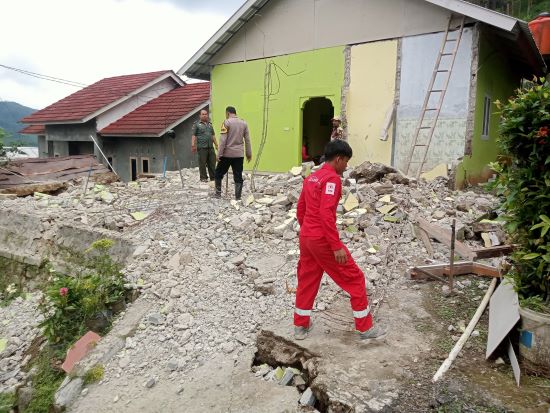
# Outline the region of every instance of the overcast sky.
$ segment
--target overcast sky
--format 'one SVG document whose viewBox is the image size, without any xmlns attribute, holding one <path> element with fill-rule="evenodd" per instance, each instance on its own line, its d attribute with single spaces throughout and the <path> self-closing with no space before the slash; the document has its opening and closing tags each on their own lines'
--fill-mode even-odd
<svg viewBox="0 0 550 413">
<path fill-rule="evenodd" d="M 0 8 L 2 35 L 0 46 L 0 64 L 58 78 L 89 84 L 106 77 L 168 69 L 176 71 L 203 45 L 244 2 L 244 0 L 76 0 L 2 0 Z M 0 101 L 14 101 L 33 108 L 40 109 L 78 90 L 74 87 L 38 79 L 0 67 Z"/>
</svg>

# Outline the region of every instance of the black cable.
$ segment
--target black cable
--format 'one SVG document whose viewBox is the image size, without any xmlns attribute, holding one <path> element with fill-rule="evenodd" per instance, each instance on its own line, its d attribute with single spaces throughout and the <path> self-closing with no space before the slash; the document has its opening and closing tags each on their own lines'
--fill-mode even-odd
<svg viewBox="0 0 550 413">
<path fill-rule="evenodd" d="M 75 87 L 79 87 L 82 88 L 87 86 L 85 84 L 55 77 L 44 75 L 13 67 L 2 64 L 0 64 L 0 67 L 33 77 L 43 80 L 46 80 L 67 85 Z"/>
</svg>

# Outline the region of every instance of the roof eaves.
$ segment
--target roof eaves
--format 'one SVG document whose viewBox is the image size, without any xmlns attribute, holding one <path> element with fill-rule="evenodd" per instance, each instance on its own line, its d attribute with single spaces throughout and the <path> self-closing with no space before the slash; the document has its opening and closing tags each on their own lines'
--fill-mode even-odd
<svg viewBox="0 0 550 413">
<path fill-rule="evenodd" d="M 207 100 L 188 113 L 171 124 L 169 126 L 159 133 L 159 137 L 166 133 L 169 130 L 173 129 L 180 124 L 185 121 L 207 106 L 210 105 L 211 101 Z"/>
<path fill-rule="evenodd" d="M 180 75 L 184 74 L 196 78 L 198 73 L 193 72 L 193 67 L 207 52 L 209 56 L 213 55 L 227 43 L 239 29 L 251 19 L 269 0 L 247 0 L 215 34 L 176 72 Z M 202 66 L 208 66 L 208 58 Z M 212 52 L 212 48 L 219 46 L 215 52 Z"/>
<path fill-rule="evenodd" d="M 100 115 L 124 102 L 134 96 L 137 95 L 148 88 L 168 78 L 171 78 L 182 87 L 185 83 L 171 70 L 156 78 L 139 88 L 111 103 L 90 114 L 83 118 L 82 123 L 84 123 Z"/>
</svg>

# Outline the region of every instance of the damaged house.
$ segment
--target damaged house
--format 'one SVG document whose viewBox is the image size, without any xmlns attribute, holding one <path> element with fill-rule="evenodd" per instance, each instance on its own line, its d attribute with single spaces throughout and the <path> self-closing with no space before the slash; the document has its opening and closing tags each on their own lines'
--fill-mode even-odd
<svg viewBox="0 0 550 413">
<path fill-rule="evenodd" d="M 191 130 L 193 122 L 197 120 L 199 111 L 209 105 L 210 86 L 208 82 L 185 84 L 172 70 L 121 76 L 103 79 L 21 120 L 28 125 L 21 133 L 36 134 L 38 138 L 40 157 L 63 157 L 77 155 L 95 154 L 96 158 L 107 165 L 105 159 L 101 154 L 100 149 L 121 179 L 126 181 L 135 180 L 139 174 L 161 173 L 165 170 L 176 170 L 178 165 L 183 168 L 197 166 L 196 156 L 191 152 Z M 175 138 L 171 138 L 165 133 L 171 130 L 175 131 Z"/>
<path fill-rule="evenodd" d="M 495 141 L 499 122 L 493 102 L 507 99 L 523 78 L 544 73 L 545 64 L 525 22 L 463 1 L 451 0 L 248 0 L 202 48 L 179 70 L 178 74 L 211 81 L 211 106 L 215 127 L 223 120 L 225 107 L 231 104 L 250 125 L 255 158 L 262 147 L 258 169 L 262 171 L 282 172 L 301 163 L 303 145 L 311 157 L 319 156 L 330 136 L 331 118 L 339 114 L 344 122 L 344 134 L 355 152 L 351 164 L 356 165 L 368 160 L 394 166 L 413 175 L 421 166 L 424 172 L 436 167 L 453 167 L 456 187 L 485 181 L 491 174 L 488 164 L 498 156 Z M 421 162 L 431 134 L 426 160 Z M 430 121 L 438 117 L 432 133 Z M 445 96 L 442 106 L 438 105 L 443 92 Z"/>
</svg>

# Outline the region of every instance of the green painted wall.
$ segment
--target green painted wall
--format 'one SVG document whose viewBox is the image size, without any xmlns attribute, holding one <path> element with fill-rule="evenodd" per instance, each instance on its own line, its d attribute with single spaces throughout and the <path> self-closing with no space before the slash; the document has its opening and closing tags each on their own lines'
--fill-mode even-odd
<svg viewBox="0 0 550 413">
<path fill-rule="evenodd" d="M 456 186 L 460 188 L 466 185 L 474 185 L 488 180 L 492 174 L 488 164 L 496 160 L 498 153 L 496 141 L 498 133 L 500 119 L 494 102 L 498 100 L 504 102 L 511 96 L 520 83 L 520 77 L 511 69 L 513 66 L 502 53 L 498 52 L 487 38 L 481 31 L 480 35 L 478 72 L 477 73 L 476 103 L 471 155 L 466 155 L 457 170 L 456 179 Z M 488 138 L 482 136 L 484 109 L 484 100 L 486 96 L 491 98 L 491 114 Z"/>
<path fill-rule="evenodd" d="M 221 123 L 225 116 L 225 108 L 230 105 L 236 107 L 238 116 L 246 120 L 249 125 L 253 149 L 253 161 L 244 167 L 251 170 L 258 153 L 262 131 L 264 83 L 266 62 L 274 62 L 280 69 L 278 79 L 274 72 L 272 79 L 276 94 L 271 98 L 268 125 L 268 134 L 258 171 L 284 172 L 301 163 L 302 109 L 305 102 L 312 97 L 326 97 L 332 101 L 336 113 L 340 113 L 341 101 L 341 89 L 344 79 L 344 46 L 294 54 L 267 59 L 220 65 L 214 67 L 211 74 L 212 89 L 211 96 L 211 107 L 214 123 L 218 137 Z"/>
</svg>

